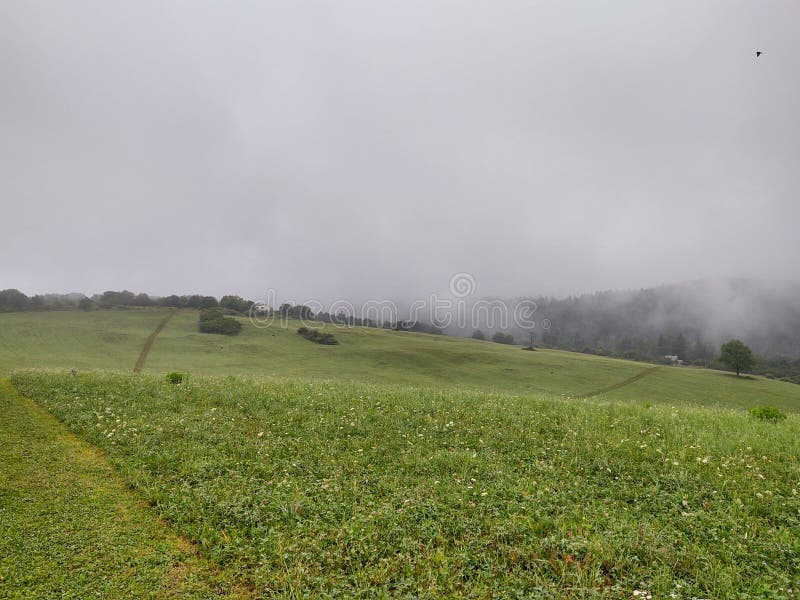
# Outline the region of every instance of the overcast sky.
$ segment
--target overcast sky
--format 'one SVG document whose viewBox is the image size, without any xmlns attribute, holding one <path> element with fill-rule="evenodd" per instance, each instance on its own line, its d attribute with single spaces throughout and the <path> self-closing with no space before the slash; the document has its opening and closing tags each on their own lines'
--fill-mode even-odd
<svg viewBox="0 0 800 600">
<path fill-rule="evenodd" d="M 153 293 L 238 293 L 255 299 L 273 287 L 283 299 L 407 298 L 446 290 L 453 272 L 473 274 L 479 295 L 563 294 L 613 288 L 635 288 L 706 277 L 745 276 L 796 277 L 800 242 L 800 1 L 779 1 L 465 1 L 108 2 L 0 1 L 0 288 L 17 287 L 28 293 L 128 289 Z"/>
</svg>

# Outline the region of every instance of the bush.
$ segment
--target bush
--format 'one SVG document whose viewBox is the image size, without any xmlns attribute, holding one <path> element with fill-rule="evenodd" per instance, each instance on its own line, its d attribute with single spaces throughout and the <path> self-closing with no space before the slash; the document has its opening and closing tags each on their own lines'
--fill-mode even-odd
<svg viewBox="0 0 800 600">
<path fill-rule="evenodd" d="M 174 385 L 181 384 L 189 375 L 184 373 L 178 372 L 171 372 L 167 374 L 166 378 L 168 382 Z"/>
<path fill-rule="evenodd" d="M 201 311 L 198 323 L 198 328 L 201 333 L 212 333 L 226 335 L 237 335 L 242 329 L 242 324 L 237 320 L 225 314 L 226 310 L 219 308 L 206 309 Z"/>
<path fill-rule="evenodd" d="M 773 422 L 777 422 L 785 419 L 786 415 L 777 408 L 770 406 L 758 406 L 750 409 L 749 413 L 752 417 Z"/>
<path fill-rule="evenodd" d="M 316 329 L 310 329 L 306 327 L 299 327 L 297 333 L 306 339 L 313 342 L 325 345 L 336 345 L 339 343 L 331 333 L 324 333 Z"/>
<path fill-rule="evenodd" d="M 492 337 L 492 341 L 496 343 L 507 344 L 514 344 L 514 339 L 513 335 L 500 332 L 496 332 Z"/>
</svg>

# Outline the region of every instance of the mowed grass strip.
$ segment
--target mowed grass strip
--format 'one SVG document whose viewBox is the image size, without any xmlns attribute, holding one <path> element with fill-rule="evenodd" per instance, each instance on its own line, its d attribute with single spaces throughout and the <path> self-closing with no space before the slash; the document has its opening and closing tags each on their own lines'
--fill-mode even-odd
<svg viewBox="0 0 800 600">
<path fill-rule="evenodd" d="M 580 401 L 401 386 L 191 376 L 188 383 L 176 386 L 152 376 L 38 373 L 17 373 L 15 383 L 86 439 L 104 449 L 123 476 L 230 578 L 243 577 L 261 597 L 420 597 L 653 598 L 792 598 L 800 583 L 800 419 L 793 415 L 777 424 L 760 421 L 741 411 Z"/>
<path fill-rule="evenodd" d="M 212 586 L 213 572 L 187 541 L 173 534 L 112 469 L 97 449 L 77 438 L 45 410 L 19 395 L 6 380 L 0 380 L 0 569 L 0 598 L 82 598 L 207 597 L 226 590 L 224 585 Z"/>
</svg>

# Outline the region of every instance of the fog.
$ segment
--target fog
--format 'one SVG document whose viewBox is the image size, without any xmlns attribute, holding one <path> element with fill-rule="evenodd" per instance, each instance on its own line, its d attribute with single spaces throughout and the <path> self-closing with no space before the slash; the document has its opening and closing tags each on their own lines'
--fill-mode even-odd
<svg viewBox="0 0 800 600">
<path fill-rule="evenodd" d="M 390 298 L 403 300 L 447 290 L 453 273 L 471 273 L 477 296 L 565 295 L 604 289 L 639 288 L 690 280 L 756 277 L 768 281 L 796 278 L 800 135 L 800 4 L 794 0 L 681 2 L 373 2 L 48 2 L 6 0 L 0 4 L 0 284 L 30 293 L 127 289 L 154 294 L 231 292 L 258 299 L 272 288 L 281 300 Z"/>
</svg>

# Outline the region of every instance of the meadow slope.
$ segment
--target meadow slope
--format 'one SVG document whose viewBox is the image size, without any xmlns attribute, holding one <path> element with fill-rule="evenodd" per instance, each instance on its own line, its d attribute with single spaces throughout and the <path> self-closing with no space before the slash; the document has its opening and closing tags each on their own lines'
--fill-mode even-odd
<svg viewBox="0 0 800 600">
<path fill-rule="evenodd" d="M 318 346 L 296 335 L 296 321 L 258 329 L 248 323 L 236 338 L 197 333 L 197 311 L 144 310 L 0 314 L 0 373 L 11 373 L 14 386 L 104 453 L 86 464 L 63 427 L 6 386 L 1 434 L 5 469 L 0 496 L 5 541 L 0 582 L 11 596 L 64 590 L 80 597 L 94 574 L 108 569 L 107 595 L 160 596 L 181 593 L 263 597 L 340 596 L 602 598 L 661 597 L 680 598 L 793 597 L 800 584 L 800 416 L 800 385 L 706 370 L 664 367 L 552 350 L 531 352 L 488 342 L 365 328 L 324 328 L 337 336 L 339 346 Z M 778 423 L 759 421 L 740 409 L 758 404 L 780 406 L 790 417 Z M 182 385 L 167 384 L 163 373 L 176 370 L 190 374 Z M 141 374 L 131 373 L 143 348 L 151 346 Z M 118 525 L 104 525 L 122 506 L 129 519 Z M 54 562 L 73 566 L 61 575 L 47 567 Z M 67 489 L 52 505 L 47 489 Z M 103 463 L 106 456 L 119 475 L 118 481 Z M 190 540 L 191 554 L 182 553 L 181 539 Z M 153 531 L 160 517 L 169 529 Z"/>
<path fill-rule="evenodd" d="M 180 533 L 198 544 L 202 556 L 218 564 L 225 582 L 267 597 L 342 596 L 360 593 L 360 597 L 443 597 L 630 598 L 637 592 L 657 598 L 790 598 L 800 582 L 800 419 L 793 415 L 780 423 L 761 422 L 740 411 L 495 394 L 480 391 L 428 390 L 414 386 L 190 376 L 188 383 L 171 386 L 162 376 L 34 373 L 14 375 L 14 384 L 87 440 L 104 450 L 123 477 Z"/>
<path fill-rule="evenodd" d="M 523 351 L 516 347 L 468 339 L 366 328 L 338 328 L 325 326 L 341 343 L 337 346 L 320 346 L 296 335 L 297 321 L 258 329 L 242 318 L 245 327 L 240 335 L 233 337 L 197 333 L 197 311 L 180 309 L 157 337 L 142 370 L 151 374 L 176 370 L 209 375 L 243 374 L 366 383 L 383 383 L 522 394 L 552 394 L 567 397 L 590 396 L 600 393 L 605 397 L 642 402 L 746 408 L 758 404 L 771 404 L 789 411 L 800 412 L 800 385 L 760 378 L 737 378 L 728 373 L 702 369 L 663 367 L 649 372 L 652 365 L 554 350 Z M 73 311 L 0 314 L 0 375 L 21 368 L 100 369 L 130 372 L 149 336 L 168 313 L 168 309 L 133 309 L 83 312 Z M 639 376 L 643 376 L 623 387 L 616 387 Z"/>
</svg>

